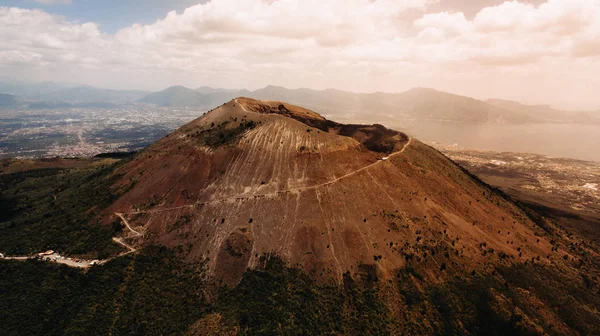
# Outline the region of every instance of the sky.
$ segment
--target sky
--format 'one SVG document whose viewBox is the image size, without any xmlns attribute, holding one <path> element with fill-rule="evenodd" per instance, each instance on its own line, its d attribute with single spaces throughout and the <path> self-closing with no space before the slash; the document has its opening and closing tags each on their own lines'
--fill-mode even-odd
<svg viewBox="0 0 600 336">
<path fill-rule="evenodd" d="M 256 89 L 268 85 L 319 89 L 332 88 L 357 92 L 399 92 L 415 87 L 427 87 L 481 99 L 501 98 L 571 109 L 600 109 L 600 0 L 335 0 L 170 0 L 0 0 L 0 77 L 31 81 L 48 81 L 78 83 L 108 88 L 158 90 L 174 85 Z"/>
</svg>

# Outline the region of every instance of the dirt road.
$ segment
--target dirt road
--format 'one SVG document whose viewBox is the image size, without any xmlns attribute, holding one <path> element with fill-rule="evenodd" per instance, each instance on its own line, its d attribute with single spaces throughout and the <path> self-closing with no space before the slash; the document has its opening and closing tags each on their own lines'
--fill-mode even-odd
<svg viewBox="0 0 600 336">
<path fill-rule="evenodd" d="M 143 235 L 141 233 L 135 230 L 131 227 L 129 223 L 121 213 L 115 213 L 122 221 L 129 230 L 137 236 Z"/>
<path fill-rule="evenodd" d="M 91 266 L 92 260 L 88 260 L 72 258 L 62 256 L 57 253 L 46 255 L 39 257 L 41 260 L 48 261 L 60 264 L 63 264 L 71 267 L 82 268 L 86 268 Z M 38 258 L 38 255 L 31 256 L 24 256 L 6 257 L 2 259 L 9 260 L 14 260 L 23 261 Z"/>
</svg>

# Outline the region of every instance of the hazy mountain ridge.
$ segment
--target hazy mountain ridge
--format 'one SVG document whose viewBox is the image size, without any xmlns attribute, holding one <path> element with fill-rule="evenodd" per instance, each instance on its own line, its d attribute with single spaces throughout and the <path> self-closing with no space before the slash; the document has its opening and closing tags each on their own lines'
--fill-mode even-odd
<svg viewBox="0 0 600 336">
<path fill-rule="evenodd" d="M 577 111 L 569 111 L 556 109 L 548 105 L 529 105 L 518 102 L 508 100 L 496 99 L 489 99 L 486 102 L 492 105 L 506 110 L 515 111 L 540 119 L 544 122 L 555 123 L 587 123 L 589 122 L 596 123 L 600 122 L 600 111 L 591 112 Z"/>
<path fill-rule="evenodd" d="M 14 84 L 0 82 L 0 92 L 14 95 L 27 106 L 28 102 L 32 108 L 67 108 L 73 104 L 86 104 L 91 103 L 109 108 L 111 104 L 135 103 L 148 104 L 164 107 L 186 107 L 208 109 L 222 104 L 236 97 L 244 96 L 257 99 L 286 101 L 310 109 L 333 118 L 358 119 L 370 122 L 383 122 L 390 119 L 408 119 L 476 123 L 513 124 L 540 123 L 568 123 L 595 124 L 600 123 L 600 112 L 563 111 L 544 105 L 528 105 L 512 101 L 497 99 L 481 100 L 426 88 L 415 88 L 399 93 L 356 93 L 332 89 L 318 90 L 304 88 L 292 89 L 272 85 L 256 90 L 213 88 L 206 85 L 193 89 L 182 86 L 173 86 L 161 91 L 151 92 L 136 90 L 119 90 L 103 89 L 86 86 L 72 86 L 50 82 L 31 84 Z"/>
<path fill-rule="evenodd" d="M 240 95 L 247 94 L 248 90 L 235 90 L 213 89 L 207 87 L 203 87 L 196 90 L 191 89 L 181 86 L 174 86 L 161 91 L 152 93 L 138 100 L 139 103 L 150 104 L 166 107 L 194 107 L 206 109 L 222 104 Z"/>
<path fill-rule="evenodd" d="M 232 93 L 236 92 L 240 94 L 243 94 L 251 92 L 250 91 L 243 89 L 230 89 L 218 88 L 214 88 L 207 86 L 203 86 L 199 87 L 194 90 L 196 91 L 203 94 L 222 93 L 228 92 Z"/>
<path fill-rule="evenodd" d="M 26 98 L 30 99 L 34 97 L 69 88 L 73 86 L 66 84 L 60 84 L 52 82 L 28 83 L 20 82 L 4 81 L 0 81 L 0 92 L 14 95 L 22 98 Z"/>
<path fill-rule="evenodd" d="M 0 107 L 11 107 L 15 106 L 18 102 L 15 96 L 13 95 L 8 94 L 4 94 L 0 93 Z"/>
<path fill-rule="evenodd" d="M 32 83 L 10 82 L 0 82 L 0 93 L 14 95 L 21 102 L 23 106 L 33 105 L 32 108 L 64 108 L 74 104 L 84 106 L 91 103 L 99 106 L 113 104 L 132 103 L 150 93 L 149 91 L 137 90 L 119 90 L 98 88 L 90 86 L 64 84 L 60 84 L 52 82 Z"/>
<path fill-rule="evenodd" d="M 600 121 L 590 113 L 561 111 L 550 109 L 552 113 L 537 110 L 525 105 L 500 104 L 495 100 L 485 101 L 426 88 L 416 88 L 400 93 L 355 93 L 331 89 L 323 90 L 301 89 L 289 89 L 271 85 L 254 91 L 223 89 L 214 89 L 205 86 L 194 90 L 179 86 L 153 93 L 138 101 L 162 106 L 206 108 L 221 104 L 238 96 L 245 96 L 257 99 L 286 101 L 318 112 L 334 118 L 353 115 L 359 118 L 367 117 L 375 120 L 391 118 L 448 121 L 457 122 L 514 124 L 551 122 L 562 123 L 584 123 Z"/>
<path fill-rule="evenodd" d="M 147 95 L 150 92 L 138 90 L 121 90 L 103 89 L 91 87 L 76 87 L 52 92 L 34 97 L 35 100 L 40 100 L 44 101 L 53 100 L 57 100 L 76 103 L 96 103 L 100 102 L 107 103 L 120 103 L 133 102 Z"/>
</svg>

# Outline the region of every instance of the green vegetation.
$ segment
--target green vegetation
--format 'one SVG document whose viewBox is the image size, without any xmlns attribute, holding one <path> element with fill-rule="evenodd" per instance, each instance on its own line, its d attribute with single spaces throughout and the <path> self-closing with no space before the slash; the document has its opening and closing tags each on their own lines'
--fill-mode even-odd
<svg viewBox="0 0 600 336">
<path fill-rule="evenodd" d="M 564 334 L 565 330 L 575 331 L 583 335 L 599 334 L 600 330 L 600 317 L 597 312 L 600 305 L 597 284 L 591 285 L 576 274 L 556 266 L 549 266 L 537 263 L 525 263 L 502 266 L 497 266 L 486 271 L 458 272 L 447 269 L 451 273 L 445 281 L 433 283 L 422 276 L 428 272 L 426 267 L 417 268 L 409 267 L 399 270 L 397 277 L 399 291 L 404 299 L 405 307 L 404 315 L 408 322 L 404 326 L 410 334 L 427 334 L 450 335 L 462 334 L 481 335 L 535 335 L 544 332 L 553 335 Z"/>
<path fill-rule="evenodd" d="M 216 306 L 218 310 L 222 311 L 226 322 L 233 325 L 239 324 L 243 332 L 254 335 L 321 334 L 332 334 L 339 333 L 342 329 L 342 317 L 338 307 L 342 306 L 343 298 L 336 286 L 332 285 L 317 286 L 304 274 L 299 270 L 287 267 L 277 258 L 262 258 L 266 265 L 261 269 L 247 272 L 238 286 L 234 288 L 223 288 L 219 296 L 220 299 Z"/>
<path fill-rule="evenodd" d="M 394 280 L 379 280 L 374 264 L 359 265 L 356 274 L 343 274 L 342 284 L 320 281 L 296 268 L 290 267 L 276 256 L 262 255 L 259 268 L 246 272 L 236 287 L 220 287 L 204 276 L 204 264 L 183 263 L 175 252 L 162 247 L 148 246 L 138 253 L 119 258 L 85 272 L 64 266 L 31 260 L 26 262 L 0 260 L 0 318 L 3 322 L 3 335 L 104 335 L 109 334 L 182 335 L 193 326 L 202 329 L 202 321 L 218 316 L 216 328 L 220 330 L 239 330 L 240 335 L 390 335 L 394 334 L 471 335 L 526 335 L 544 332 L 557 335 L 569 330 L 591 335 L 600 333 L 600 320 L 596 312 L 600 305 L 595 279 L 575 279 L 555 268 L 532 263 L 498 267 L 494 270 L 467 273 L 448 268 L 449 275 L 440 281 L 427 280 L 427 269 L 410 266 L 399 270 Z"/>
<path fill-rule="evenodd" d="M 0 287 L 2 291 L 0 302 L 0 317 L 3 335 L 123 335 L 127 334 L 146 335 L 172 335 L 181 334 L 195 321 L 204 315 L 209 305 L 202 299 L 201 265 L 183 265 L 172 252 L 164 248 L 150 247 L 138 254 L 118 258 L 102 266 L 93 268 L 86 273 L 66 266 L 46 263 L 32 260 L 24 262 L 0 260 Z"/>
<path fill-rule="evenodd" d="M 257 126 L 256 122 L 244 118 L 239 123 L 237 122 L 230 123 L 229 121 L 225 121 L 220 124 L 216 125 L 213 122 L 208 129 L 193 130 L 186 136 L 200 139 L 202 143 L 215 149 L 221 146 L 235 142 L 248 130 L 255 128 Z"/>
<path fill-rule="evenodd" d="M 366 289 L 346 276 L 346 291 L 335 284 L 319 284 L 298 269 L 288 267 L 277 257 L 263 257 L 264 267 L 246 272 L 240 284 L 233 288 L 217 288 L 202 279 L 203 264 L 183 264 L 173 252 L 164 248 L 151 246 L 134 255 L 118 258 L 102 266 L 93 268 L 87 273 L 65 266 L 30 260 L 25 262 L 0 260 L 0 288 L 9 289 L 2 292 L 0 303 L 0 320 L 4 321 L 3 335 L 100 335 L 113 334 L 174 335 L 183 334 L 192 324 L 208 314 L 220 313 L 225 324 L 239 327 L 243 334 L 257 335 L 322 334 L 337 334 L 345 332 L 353 334 L 385 334 L 388 321 L 381 317 L 385 310 L 376 288 Z M 214 293 L 215 300 L 211 303 L 203 297 L 207 293 Z"/>
<path fill-rule="evenodd" d="M 2 252 L 11 255 L 27 255 L 50 249 L 69 254 L 87 254 L 91 257 L 104 258 L 118 251 L 119 247 L 111 243 L 111 238 L 121 229 L 121 225 L 105 226 L 99 225 L 94 219 L 95 214 L 118 198 L 118 193 L 109 190 L 116 177 L 110 175 L 115 165 L 110 166 L 70 169 L 54 168 L 33 170 L 4 175 L 0 175 L 0 245 Z"/>
</svg>

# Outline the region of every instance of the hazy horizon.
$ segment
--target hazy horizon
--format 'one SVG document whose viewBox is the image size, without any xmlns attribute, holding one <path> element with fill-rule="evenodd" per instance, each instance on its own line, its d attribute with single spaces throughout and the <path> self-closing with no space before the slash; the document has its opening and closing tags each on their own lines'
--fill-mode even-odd
<svg viewBox="0 0 600 336">
<path fill-rule="evenodd" d="M 402 91 L 366 91 L 360 92 L 330 87 L 322 89 L 318 89 L 309 87 L 289 87 L 270 84 L 254 89 L 239 87 L 218 87 L 207 84 L 195 86 L 188 86 L 177 84 L 170 85 L 157 90 L 145 90 L 141 88 L 133 87 L 126 88 L 110 87 L 103 87 L 80 83 L 70 83 L 50 81 L 43 81 L 39 82 L 31 81 L 24 81 L 12 78 L 4 78 L 0 77 L 0 83 L 18 84 L 25 85 L 31 85 L 49 83 L 60 85 L 70 88 L 85 87 L 90 87 L 100 89 L 123 91 L 136 91 L 159 92 L 174 87 L 184 87 L 193 90 L 203 87 L 208 87 L 215 89 L 247 91 L 251 92 L 265 88 L 270 86 L 281 87 L 288 90 L 300 90 L 304 89 L 308 90 L 321 91 L 334 90 L 356 94 L 366 94 L 383 93 L 392 94 L 405 92 L 414 89 L 429 89 L 451 94 L 458 95 L 486 102 L 488 100 L 504 100 L 532 106 L 548 106 L 554 109 L 570 112 L 585 112 L 600 113 L 600 108 L 578 109 L 572 109 L 558 105 L 554 105 L 546 102 L 538 102 L 523 100 L 519 100 L 502 97 L 481 97 L 471 96 L 449 91 L 444 91 L 429 87 L 412 87 Z M 5 93 L 0 90 L 0 94 Z"/>
<path fill-rule="evenodd" d="M 112 89 L 138 89 L 156 91 L 174 85 L 256 89 L 269 85 L 297 88 L 304 87 L 319 90 L 330 88 L 353 92 L 402 92 L 414 87 L 424 87 L 480 99 L 497 98 L 572 110 L 599 110 L 600 100 L 597 91 L 600 81 L 595 74 L 600 72 L 600 2 L 596 0 L 476 1 L 456 0 L 358 1 L 348 4 L 342 1 L 249 0 L 175 1 L 105 1 L 98 3 L 75 0 L 0 0 L 0 37 L 4 42 L 0 48 L 0 76 L 31 81 L 73 82 Z"/>
</svg>

